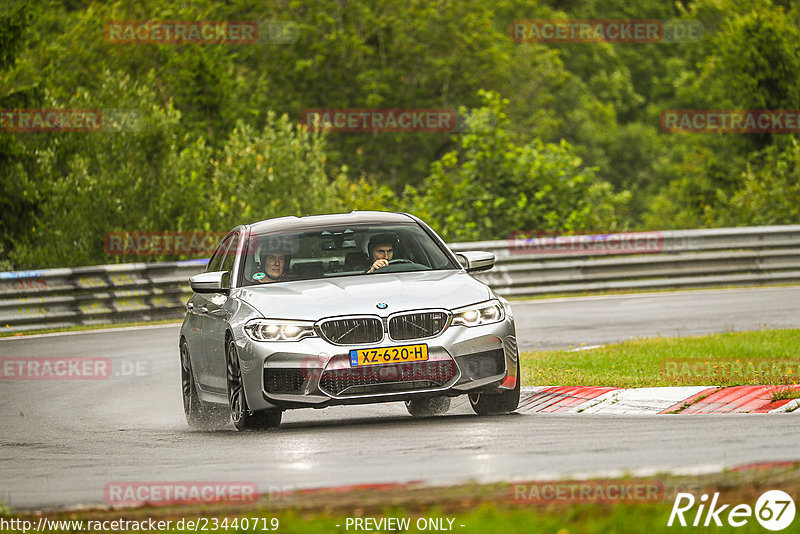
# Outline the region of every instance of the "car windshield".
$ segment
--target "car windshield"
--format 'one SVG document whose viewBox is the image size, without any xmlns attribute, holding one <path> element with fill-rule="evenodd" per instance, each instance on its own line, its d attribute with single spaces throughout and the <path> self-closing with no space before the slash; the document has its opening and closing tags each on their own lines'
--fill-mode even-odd
<svg viewBox="0 0 800 534">
<path fill-rule="evenodd" d="M 392 225 L 352 225 L 340 227 L 328 227 L 298 232 L 276 233 L 252 235 L 246 246 L 242 285 L 249 286 L 272 282 L 319 279 L 367 274 L 377 258 L 385 260 L 370 276 L 377 276 L 384 273 L 449 269 L 459 268 L 427 233 L 416 224 L 396 224 Z M 273 264 L 277 257 L 283 256 L 281 263 Z"/>
</svg>

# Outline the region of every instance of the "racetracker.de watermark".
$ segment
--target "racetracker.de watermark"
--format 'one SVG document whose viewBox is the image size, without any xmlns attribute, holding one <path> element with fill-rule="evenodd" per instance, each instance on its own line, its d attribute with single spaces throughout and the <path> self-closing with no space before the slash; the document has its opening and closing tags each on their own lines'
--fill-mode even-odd
<svg viewBox="0 0 800 534">
<path fill-rule="evenodd" d="M 800 374 L 800 359 L 778 359 L 756 360 L 721 359 L 703 360 L 702 361 L 685 359 L 666 359 L 661 362 L 661 369 L 665 378 L 704 378 L 708 379 L 719 378 L 729 379 L 748 378 L 772 378 L 797 379 Z"/>
<path fill-rule="evenodd" d="M 140 111 L 133 109 L 116 109 L 112 108 L 100 109 L 76 108 L 18 108 L 14 109 L 0 109 L 0 132 L 125 132 L 143 129 L 143 122 Z"/>
<path fill-rule="evenodd" d="M 259 490 L 257 484 L 253 482 L 201 481 L 186 482 L 182 481 L 136 481 L 132 482 L 109 482 L 104 487 L 104 497 L 106 504 L 113 506 L 135 506 L 143 504 L 156 505 L 167 505 L 179 503 L 210 503 L 223 501 L 228 502 L 255 502 L 259 496 Z"/>
<path fill-rule="evenodd" d="M 665 500 L 665 491 L 662 483 L 658 481 L 591 480 L 587 481 L 538 481 L 512 484 L 509 488 L 509 500 L 542 503 L 559 501 L 564 502 L 657 502 Z"/>
<path fill-rule="evenodd" d="M 738 133 L 757 134 L 772 133 L 783 134 L 800 133 L 800 110 L 767 110 L 763 109 L 749 110 L 713 110 L 691 109 L 664 110 L 660 115 L 660 126 L 662 131 L 670 133 L 684 132 L 689 133 Z"/>
<path fill-rule="evenodd" d="M 104 29 L 104 40 L 113 44 L 226 44 L 230 45 L 251 44 L 290 44 L 297 40 L 299 33 L 297 24 L 290 21 L 185 21 L 108 21 Z"/>
<path fill-rule="evenodd" d="M 509 249 L 511 253 L 530 254 L 589 254 L 593 255 L 658 253 L 664 250 L 665 241 L 662 232 L 640 232 L 605 234 L 581 235 L 560 235 L 556 232 L 528 231 L 514 231 L 509 238 Z"/>
<path fill-rule="evenodd" d="M 325 384 L 347 384 L 365 382 L 371 383 L 394 382 L 401 380 L 437 381 L 445 377 L 456 376 L 456 367 L 452 361 L 438 360 L 390 362 L 395 365 L 377 365 L 343 366 L 341 360 L 328 367 L 328 356 L 321 356 L 317 358 L 306 358 L 301 362 L 300 375 L 304 380 L 317 380 L 324 379 Z M 494 369 L 491 363 L 483 363 L 470 367 L 477 373 L 483 370 L 489 372 Z"/>
<path fill-rule="evenodd" d="M 0 131 L 13 132 L 75 132 L 80 131 L 84 132 L 101 130 L 103 124 L 101 110 L 95 109 L 19 108 L 21 109 L 0 109 Z"/>
<path fill-rule="evenodd" d="M 213 253 L 217 245 L 226 234 L 225 232 L 213 232 L 197 231 L 189 232 L 178 231 L 174 232 L 110 232 L 104 235 L 104 251 L 110 255 L 179 255 L 208 257 Z"/>
<path fill-rule="evenodd" d="M 6 357 L 0 358 L 0 380 L 104 380 L 114 377 L 136 377 L 148 375 L 149 362 L 145 360 L 117 360 L 112 367 L 112 360 L 107 357 L 51 357 L 22 356 L 18 357 Z"/>
<path fill-rule="evenodd" d="M 633 43 L 686 42 L 702 40 L 704 33 L 704 27 L 699 21 L 681 20 L 615 20 L 611 19 L 589 20 L 559 20 L 531 19 L 529 20 L 513 20 L 509 25 L 509 36 L 514 42 L 521 43 Z"/>
<path fill-rule="evenodd" d="M 321 108 L 304 110 L 301 115 L 301 124 L 309 130 L 320 132 L 452 132 L 459 126 L 458 115 L 456 111 L 452 109 L 357 108 Z"/>
</svg>

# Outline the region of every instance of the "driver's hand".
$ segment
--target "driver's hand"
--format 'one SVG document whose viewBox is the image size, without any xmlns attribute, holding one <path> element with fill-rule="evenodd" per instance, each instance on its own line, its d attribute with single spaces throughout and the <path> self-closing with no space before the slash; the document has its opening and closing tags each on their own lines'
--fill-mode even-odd
<svg viewBox="0 0 800 534">
<path fill-rule="evenodd" d="M 389 265 L 389 264 L 388 260 L 384 259 L 378 259 L 373 263 L 371 267 L 368 271 L 368 273 L 371 273 L 380 268 Z"/>
</svg>

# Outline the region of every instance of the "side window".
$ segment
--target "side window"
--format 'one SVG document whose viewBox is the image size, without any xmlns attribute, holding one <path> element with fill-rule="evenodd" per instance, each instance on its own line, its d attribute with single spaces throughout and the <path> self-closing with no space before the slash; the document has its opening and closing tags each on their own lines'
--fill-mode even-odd
<svg viewBox="0 0 800 534">
<path fill-rule="evenodd" d="M 232 239 L 223 260 L 222 265 L 219 270 L 222 271 L 226 271 L 232 275 L 234 261 L 236 257 L 239 235 L 235 234 Z M 230 283 L 230 274 L 228 277 L 228 287 Z"/>
<path fill-rule="evenodd" d="M 230 242 L 232 238 L 232 236 L 222 242 L 217 248 L 211 258 L 206 268 L 206 272 L 213 272 L 221 270 L 220 268 L 224 255 L 226 249 Z"/>
</svg>

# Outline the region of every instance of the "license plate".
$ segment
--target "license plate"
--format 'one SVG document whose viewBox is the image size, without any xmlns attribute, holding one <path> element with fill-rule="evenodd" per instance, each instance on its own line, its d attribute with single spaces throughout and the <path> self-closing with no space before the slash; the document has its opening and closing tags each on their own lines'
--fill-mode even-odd
<svg viewBox="0 0 800 534">
<path fill-rule="evenodd" d="M 428 348 L 426 344 L 411 345 L 364 349 L 355 349 L 350 351 L 350 359 L 351 367 L 370 365 L 377 365 L 408 362 L 424 361 L 428 361 Z"/>
</svg>

